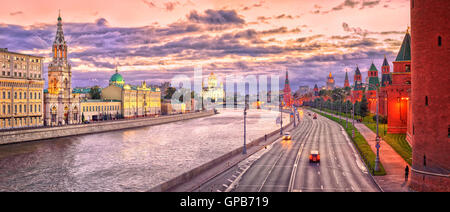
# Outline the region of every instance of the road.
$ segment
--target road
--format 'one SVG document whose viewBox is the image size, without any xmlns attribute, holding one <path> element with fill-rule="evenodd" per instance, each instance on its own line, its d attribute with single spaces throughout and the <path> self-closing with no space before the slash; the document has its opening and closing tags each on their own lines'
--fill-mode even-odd
<svg viewBox="0 0 450 212">
<path fill-rule="evenodd" d="M 374 192 L 379 190 L 368 173 L 359 155 L 341 127 L 336 123 L 324 117 L 318 116 L 318 120 L 313 120 L 306 110 L 299 126 L 290 132 L 293 137 L 292 141 L 286 141 L 278 140 L 266 149 L 262 150 L 203 185 L 195 191 L 220 191 L 243 192 L 325 192 L 341 192 L 345 191 L 352 192 Z M 316 164 L 308 162 L 311 150 L 319 150 L 321 162 Z"/>
</svg>

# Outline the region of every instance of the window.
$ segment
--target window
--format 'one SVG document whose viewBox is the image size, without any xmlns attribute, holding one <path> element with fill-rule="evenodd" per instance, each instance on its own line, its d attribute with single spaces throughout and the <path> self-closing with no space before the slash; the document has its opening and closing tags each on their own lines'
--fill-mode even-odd
<svg viewBox="0 0 450 212">
<path fill-rule="evenodd" d="M 22 94 L 23 93 L 19 92 L 19 99 L 22 99 Z"/>
<path fill-rule="evenodd" d="M 27 96 L 25 91 L 24 94 L 24 99 L 27 99 Z"/>
<path fill-rule="evenodd" d="M 30 113 L 34 112 L 33 111 L 33 107 L 34 106 L 30 105 Z"/>
<path fill-rule="evenodd" d="M 438 45 L 439 47 L 442 46 L 442 37 L 440 36 L 438 36 Z"/>
<path fill-rule="evenodd" d="M 17 99 L 17 92 L 15 92 L 14 97 L 14 99 Z"/>
<path fill-rule="evenodd" d="M 429 97 L 425 96 L 425 106 L 428 106 L 428 98 Z"/>
<path fill-rule="evenodd" d="M 413 10 L 414 6 L 414 0 L 411 0 L 411 7 Z"/>
<path fill-rule="evenodd" d="M 406 65 L 405 67 L 405 71 L 408 72 L 410 72 L 410 65 Z"/>
</svg>

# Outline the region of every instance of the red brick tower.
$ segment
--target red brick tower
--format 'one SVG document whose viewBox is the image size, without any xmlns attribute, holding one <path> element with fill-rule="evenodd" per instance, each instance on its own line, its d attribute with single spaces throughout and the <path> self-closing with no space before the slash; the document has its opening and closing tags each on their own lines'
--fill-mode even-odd
<svg viewBox="0 0 450 212">
<path fill-rule="evenodd" d="M 344 84 L 344 88 L 350 87 L 350 85 L 347 70 L 346 72 Z"/>
<path fill-rule="evenodd" d="M 357 101 L 361 102 L 363 92 L 363 88 L 361 82 L 362 84 L 362 76 L 358 66 L 357 65 L 355 72 L 354 78 L 354 82 L 352 94 L 353 98 L 352 102 L 354 103 Z"/>
<path fill-rule="evenodd" d="M 290 107 L 294 104 L 293 103 L 292 97 L 291 90 L 288 77 L 288 73 L 286 70 L 286 76 L 285 85 L 283 91 L 284 95 L 283 96 L 284 103 L 284 107 Z"/>
<path fill-rule="evenodd" d="M 408 116 L 410 116 L 410 103 L 409 99 L 411 87 L 411 37 L 408 30 L 407 30 L 400 49 L 395 61 L 392 63 L 394 64 L 392 76 L 392 84 L 386 87 L 387 92 L 388 110 L 388 126 L 387 133 L 407 133 Z"/>
<path fill-rule="evenodd" d="M 412 110 L 413 114 L 412 119 L 412 146 L 413 156 L 410 188 L 419 191 L 450 191 L 450 118 L 449 114 L 450 102 L 450 92 L 449 73 L 450 61 L 449 57 L 450 53 L 450 26 L 447 21 L 450 20 L 450 1 L 446 0 L 429 0 L 425 1 L 415 0 L 411 0 L 412 57 Z"/>
<path fill-rule="evenodd" d="M 392 83 L 390 69 L 389 62 L 388 64 L 387 60 L 385 55 L 384 60 L 382 66 L 382 77 L 380 90 L 379 97 L 379 102 L 380 100 L 379 107 L 379 114 L 382 116 L 387 116 L 388 111 L 387 110 L 387 86 L 388 86 Z"/>
<path fill-rule="evenodd" d="M 378 71 L 373 62 L 372 63 L 368 72 L 368 84 L 369 84 L 367 93 L 368 105 L 369 111 L 372 113 L 376 113 L 377 95 L 377 87 L 381 86 L 380 85 L 378 75 Z"/>
</svg>

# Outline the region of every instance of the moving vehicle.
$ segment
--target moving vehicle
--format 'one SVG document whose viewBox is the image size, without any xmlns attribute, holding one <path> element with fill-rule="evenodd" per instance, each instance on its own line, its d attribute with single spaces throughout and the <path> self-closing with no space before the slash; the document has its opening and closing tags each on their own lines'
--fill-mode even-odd
<svg viewBox="0 0 450 212">
<path fill-rule="evenodd" d="M 311 151 L 311 153 L 309 157 L 310 163 L 316 162 L 314 163 L 320 163 L 320 156 L 319 151 L 315 150 Z"/>
<path fill-rule="evenodd" d="M 286 132 L 286 134 L 285 132 L 282 138 L 284 140 L 291 140 L 291 137 L 290 132 Z"/>
<path fill-rule="evenodd" d="M 313 119 L 317 119 L 317 114 L 314 114 Z"/>
</svg>

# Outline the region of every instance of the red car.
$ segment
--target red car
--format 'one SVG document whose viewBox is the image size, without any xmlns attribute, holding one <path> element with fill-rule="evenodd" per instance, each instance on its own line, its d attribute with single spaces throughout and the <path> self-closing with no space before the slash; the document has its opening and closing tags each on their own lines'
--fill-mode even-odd
<svg viewBox="0 0 450 212">
<path fill-rule="evenodd" d="M 320 163 L 320 155 L 318 151 L 311 151 L 311 153 L 309 157 L 310 163 Z"/>
</svg>

